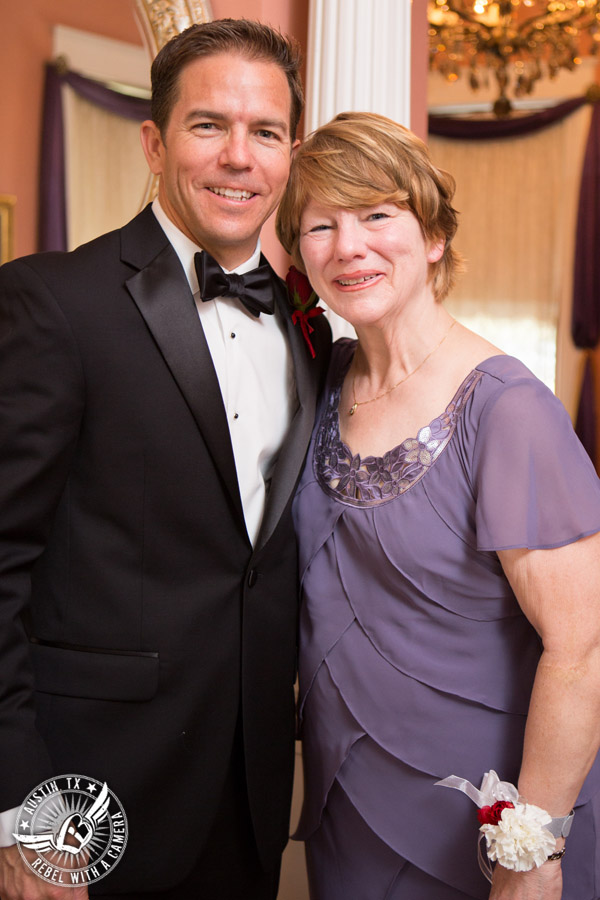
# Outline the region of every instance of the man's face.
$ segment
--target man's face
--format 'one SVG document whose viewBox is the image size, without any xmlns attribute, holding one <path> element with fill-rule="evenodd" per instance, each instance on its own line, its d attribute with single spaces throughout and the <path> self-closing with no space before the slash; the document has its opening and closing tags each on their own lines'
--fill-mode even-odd
<svg viewBox="0 0 600 900">
<path fill-rule="evenodd" d="M 236 54 L 220 53 L 196 60 L 185 67 L 179 77 L 179 91 L 163 137 L 151 121 L 142 125 L 142 141 L 151 170 L 160 175 L 159 198 L 165 213 L 185 234 L 216 258 L 223 267 L 230 269 L 246 260 L 254 250 L 262 225 L 278 205 L 288 178 L 292 147 L 289 129 L 291 98 L 286 75 L 275 63 L 249 59 Z"/>
</svg>

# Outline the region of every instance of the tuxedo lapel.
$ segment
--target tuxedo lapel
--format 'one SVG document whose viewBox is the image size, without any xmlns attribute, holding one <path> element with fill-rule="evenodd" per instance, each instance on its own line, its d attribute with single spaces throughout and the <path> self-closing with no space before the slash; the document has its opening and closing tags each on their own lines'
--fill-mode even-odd
<svg viewBox="0 0 600 900">
<path fill-rule="evenodd" d="M 299 329 L 292 324 L 291 313 L 285 285 L 274 273 L 276 307 L 283 320 L 293 357 L 298 405 L 279 454 L 272 478 L 264 515 L 257 543 L 257 550 L 265 545 L 278 523 L 296 485 L 314 423 L 317 387 L 317 362 L 311 358 L 306 344 Z"/>
<path fill-rule="evenodd" d="M 237 513 L 244 520 L 230 435 L 220 389 L 210 353 L 187 280 L 176 254 L 151 212 L 147 209 L 123 230 L 123 260 L 140 267 L 139 271 L 126 281 L 126 287 L 144 319 L 204 438 L 217 470 L 229 492 Z M 162 249 L 148 261 L 149 257 L 162 243 Z M 140 247 L 145 248 L 145 260 L 142 264 Z M 136 224 L 144 235 L 134 233 Z"/>
</svg>

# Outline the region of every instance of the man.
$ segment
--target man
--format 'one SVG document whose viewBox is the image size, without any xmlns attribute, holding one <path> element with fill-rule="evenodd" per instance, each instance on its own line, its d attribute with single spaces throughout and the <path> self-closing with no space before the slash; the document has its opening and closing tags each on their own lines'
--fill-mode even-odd
<svg viewBox="0 0 600 900">
<path fill-rule="evenodd" d="M 14 811 L 37 784 L 68 772 L 105 782 L 122 803 L 129 822 L 129 842 L 122 860 L 106 878 L 90 885 L 90 894 L 138 898 L 274 898 L 287 833 L 293 762 L 293 697 L 297 605 L 296 554 L 289 507 L 310 436 L 318 386 L 329 352 L 329 327 L 315 317 L 314 361 L 292 320 L 283 286 L 259 255 L 259 233 L 285 188 L 302 100 L 296 47 L 271 28 L 247 21 L 223 20 L 193 27 L 172 40 L 152 63 L 152 120 L 142 124 L 142 143 L 151 171 L 160 177 L 158 199 L 126 226 L 68 254 L 44 254 L 15 261 L 0 270 L 0 807 L 10 822 L 0 855 L 1 900 L 74 897 L 74 891 L 48 884 L 24 866 L 12 841 Z M 258 297 L 247 295 L 247 279 L 258 281 Z"/>
</svg>

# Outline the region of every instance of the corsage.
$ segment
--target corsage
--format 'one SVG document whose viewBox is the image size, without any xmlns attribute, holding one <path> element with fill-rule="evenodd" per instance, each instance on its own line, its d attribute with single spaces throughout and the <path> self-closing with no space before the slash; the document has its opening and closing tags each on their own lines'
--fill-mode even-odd
<svg viewBox="0 0 600 900">
<path fill-rule="evenodd" d="M 527 871 L 540 866 L 550 858 L 557 859 L 562 857 L 564 850 L 554 853 L 556 838 L 568 836 L 574 814 L 572 810 L 566 817 L 553 818 L 543 809 L 527 802 L 520 796 L 516 787 L 510 783 L 501 781 L 494 770 L 485 774 L 479 790 L 467 780 L 453 775 L 440 781 L 435 784 L 457 789 L 466 794 L 479 808 L 478 814 L 480 837 L 478 848 L 478 860 L 480 869 L 491 883 L 493 870 L 491 863 L 496 861 L 505 868 L 520 872 Z M 484 837 L 487 851 L 485 856 L 481 849 Z"/>
</svg>

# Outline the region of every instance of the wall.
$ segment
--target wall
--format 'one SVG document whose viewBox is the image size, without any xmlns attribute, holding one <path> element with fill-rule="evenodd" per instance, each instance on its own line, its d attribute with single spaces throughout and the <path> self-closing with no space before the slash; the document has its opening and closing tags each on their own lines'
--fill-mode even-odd
<svg viewBox="0 0 600 900">
<path fill-rule="evenodd" d="M 308 0 L 264 0 L 211 0 L 211 5 L 214 18 L 226 17 L 256 19 L 278 28 L 283 32 L 295 36 L 304 47 L 306 42 L 308 19 Z"/>
<path fill-rule="evenodd" d="M 55 24 L 61 24 L 138 44 L 142 43 L 131 4 L 120 0 L 31 0 L 19 3 L 9 0 L 0 0 L 0 82 L 5 86 L 0 95 L 0 119 L 3 129 L 3 140 L 0 144 L 0 192 L 17 196 L 15 215 L 15 255 L 22 255 L 36 250 L 40 131 L 41 121 L 44 63 L 52 57 L 52 29 Z"/>
</svg>

